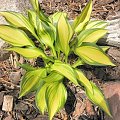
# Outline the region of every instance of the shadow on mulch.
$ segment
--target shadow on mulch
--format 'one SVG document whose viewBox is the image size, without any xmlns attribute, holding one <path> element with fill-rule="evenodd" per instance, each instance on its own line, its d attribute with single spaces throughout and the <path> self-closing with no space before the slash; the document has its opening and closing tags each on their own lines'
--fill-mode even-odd
<svg viewBox="0 0 120 120">
<path fill-rule="evenodd" d="M 96 115 L 87 115 L 87 112 L 86 114 L 82 114 L 78 117 L 76 118 L 78 119 L 74 119 L 74 116 L 73 118 L 72 114 L 75 110 L 76 105 L 77 101 L 77 99 L 74 92 L 71 90 L 73 89 L 71 89 L 67 86 L 68 97 L 65 105 L 65 111 L 68 117 L 68 120 L 105 120 L 104 117 L 104 112 L 98 108 L 97 112 L 93 107 L 95 114 Z"/>
</svg>

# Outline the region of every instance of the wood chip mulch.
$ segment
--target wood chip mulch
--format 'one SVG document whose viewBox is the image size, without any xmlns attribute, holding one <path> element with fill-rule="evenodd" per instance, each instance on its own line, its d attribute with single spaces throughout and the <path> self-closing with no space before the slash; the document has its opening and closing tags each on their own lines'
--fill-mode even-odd
<svg viewBox="0 0 120 120">
<path fill-rule="evenodd" d="M 9 57 L 4 59 L 0 61 L 0 120 L 48 120 L 48 116 L 46 112 L 45 115 L 41 115 L 37 109 L 36 108 L 34 101 L 34 93 L 26 96 L 21 99 L 18 99 L 18 96 L 20 87 L 19 83 L 21 79 L 22 75 L 24 75 L 25 71 L 17 66 L 17 62 L 24 63 L 26 60 L 14 53 L 9 53 Z M 55 115 L 54 120 L 104 120 L 104 114 L 97 106 L 93 106 L 87 98 L 84 92 L 82 89 L 71 84 L 72 85 L 68 85 L 68 99 L 66 103 L 65 108 Z M 93 67 L 89 66 L 81 67 L 81 68 L 85 73 L 88 78 L 93 81 L 99 86 L 101 87 L 103 83 L 105 83 L 107 80 L 112 81 L 119 80 L 120 76 L 120 48 L 113 47 L 112 46 L 108 52 L 108 53 L 117 66 L 115 67 Z M 63 11 L 67 12 L 70 19 L 74 19 L 77 15 L 81 13 L 82 10 L 86 4 L 88 0 L 42 0 L 41 5 L 42 9 L 44 10 L 46 14 L 51 14 L 57 11 Z M 93 6 L 92 18 L 100 19 L 104 20 L 120 18 L 120 0 L 93 0 L 94 5 Z M 35 65 L 34 60 L 32 60 L 28 62 L 34 65 Z"/>
</svg>

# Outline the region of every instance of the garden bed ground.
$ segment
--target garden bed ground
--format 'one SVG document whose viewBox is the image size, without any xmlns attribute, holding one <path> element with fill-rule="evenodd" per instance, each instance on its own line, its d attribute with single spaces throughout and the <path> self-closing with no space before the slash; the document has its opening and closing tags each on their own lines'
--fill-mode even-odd
<svg viewBox="0 0 120 120">
<path fill-rule="evenodd" d="M 19 84 L 21 77 L 25 72 L 25 71 L 17 66 L 17 62 L 23 63 L 24 62 L 28 62 L 33 65 L 40 64 L 42 62 L 33 60 L 29 61 L 26 60 L 14 53 L 8 53 L 4 51 L 0 51 L 1 52 L 0 59 L 0 120 L 48 120 L 48 116 L 46 112 L 45 115 L 43 115 L 39 114 L 39 112 L 36 108 L 34 101 L 34 93 L 26 96 L 21 99 L 18 99 L 19 89 L 20 89 Z M 101 67 L 85 66 L 80 67 L 85 73 L 88 78 L 89 79 L 95 82 L 104 92 L 110 104 L 112 111 L 114 115 L 114 120 L 119 120 L 120 118 L 120 114 L 119 116 L 120 110 L 120 81 L 120 47 L 113 47 L 111 46 L 107 53 L 110 56 L 111 60 L 117 65 L 114 67 Z M 87 98 L 84 92 L 79 87 L 75 87 L 73 84 L 69 84 L 68 87 L 68 99 L 66 103 L 65 108 L 55 115 L 54 120 L 110 120 L 97 106 L 93 106 Z M 81 12 L 81 10 L 87 2 L 84 0 L 53 0 L 49 1 L 43 0 L 41 3 L 42 8 L 45 12 L 47 14 L 51 14 L 58 10 L 62 11 L 66 11 L 68 14 L 70 19 L 72 19 Z M 120 18 L 120 1 L 118 0 L 93 0 L 94 4 L 93 10 L 92 17 L 99 19 L 113 19 Z M 6 96 L 8 101 L 9 99 L 9 104 L 13 105 L 13 107 L 6 108 L 4 104 L 8 104 L 5 100 Z"/>
</svg>

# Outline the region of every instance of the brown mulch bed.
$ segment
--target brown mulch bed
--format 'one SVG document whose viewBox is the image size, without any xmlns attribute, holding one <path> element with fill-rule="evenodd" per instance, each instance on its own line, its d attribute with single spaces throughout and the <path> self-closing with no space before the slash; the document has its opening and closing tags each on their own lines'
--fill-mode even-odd
<svg viewBox="0 0 120 120">
<path fill-rule="evenodd" d="M 48 116 L 46 112 L 45 115 L 41 115 L 37 109 L 36 109 L 34 101 L 34 93 L 26 96 L 21 99 L 18 99 L 19 89 L 19 85 L 20 79 L 25 72 L 25 71 L 17 66 L 17 62 L 23 63 L 24 62 L 28 62 L 33 65 L 36 65 L 37 61 L 31 60 L 32 61 L 27 61 L 21 57 L 18 57 L 18 55 L 14 53 L 9 53 L 9 56 L 3 60 L 0 61 L 0 120 L 48 120 Z M 68 99 L 66 103 L 65 108 L 55 115 L 54 120 L 104 120 L 104 113 L 96 106 L 94 106 L 90 103 L 82 89 L 71 84 L 72 85 L 68 85 Z M 89 79 L 93 81 L 100 87 L 107 81 L 116 81 L 120 79 L 120 48 L 115 47 L 111 47 L 108 51 L 108 54 L 116 65 L 116 67 L 98 67 L 88 66 L 80 67 L 85 73 L 88 78 Z M 43 0 L 41 4 L 42 8 L 45 12 L 45 13 L 50 15 L 51 14 L 57 11 L 63 11 L 67 12 L 70 19 L 74 19 L 82 10 L 83 8 L 86 4 L 87 0 L 48 0 L 50 1 Z M 108 19 L 114 19 L 119 17 L 120 9 L 120 1 L 118 0 L 93 0 L 94 4 L 93 8 L 92 17 L 94 18 L 107 20 Z M 3 99 L 5 95 L 9 95 L 12 96 L 14 100 L 13 104 L 13 108 L 11 112 L 7 112 L 2 110 L 3 103 Z"/>
<path fill-rule="evenodd" d="M 68 17 L 71 19 L 74 19 L 77 15 L 81 13 L 82 10 L 86 4 L 88 0 L 51 0 L 45 1 L 47 0 L 42 0 L 42 3 L 41 4 L 42 8 L 45 12 L 46 13 L 50 15 L 51 14 L 52 14 L 57 11 L 64 11 L 68 13 Z M 118 0 L 93 0 L 93 8 L 92 15 L 91 17 L 93 18 L 106 20 L 109 19 L 113 19 L 113 16 L 120 17 L 120 14 L 118 15 L 117 16 L 118 12 L 117 14 L 118 10 L 120 13 L 120 1 Z"/>
</svg>

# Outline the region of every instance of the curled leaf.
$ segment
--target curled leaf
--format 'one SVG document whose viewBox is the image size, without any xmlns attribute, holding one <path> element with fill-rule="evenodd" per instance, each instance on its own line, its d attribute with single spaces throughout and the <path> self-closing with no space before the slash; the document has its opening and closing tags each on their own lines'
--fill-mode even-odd
<svg viewBox="0 0 120 120">
<path fill-rule="evenodd" d="M 37 21 L 39 18 L 39 17 L 36 13 L 36 12 L 32 10 L 28 10 L 28 17 L 30 22 L 34 27 L 37 31 Z"/>
<path fill-rule="evenodd" d="M 40 20 L 44 21 L 49 22 L 49 19 L 48 18 L 43 12 L 39 5 L 39 0 L 30 0 L 31 3 L 35 12 L 36 12 L 39 17 Z"/>
</svg>

